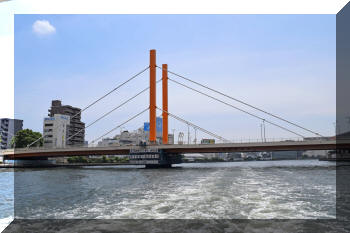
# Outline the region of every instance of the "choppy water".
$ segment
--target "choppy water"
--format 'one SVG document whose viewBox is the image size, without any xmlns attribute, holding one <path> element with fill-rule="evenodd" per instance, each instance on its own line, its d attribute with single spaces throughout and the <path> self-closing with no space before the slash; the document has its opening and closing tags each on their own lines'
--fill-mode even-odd
<svg viewBox="0 0 350 233">
<path fill-rule="evenodd" d="M 46 219 L 50 218 L 65 219 L 122 219 L 126 218 L 139 219 L 269 219 L 273 218 L 284 219 L 334 219 L 336 215 L 336 171 L 334 163 L 311 160 L 303 161 L 274 161 L 182 164 L 173 169 L 141 169 L 137 167 L 97 167 L 17 170 L 15 174 L 15 216 L 21 218 Z M 0 219 L 5 219 L 13 216 L 12 210 L 11 181 L 0 191 Z M 12 173 L 0 171 L 0 182 L 5 183 Z"/>
<path fill-rule="evenodd" d="M 0 232 L 12 221 L 14 214 L 13 201 L 14 197 L 13 193 L 14 189 L 14 175 L 11 169 L 0 169 Z"/>
</svg>

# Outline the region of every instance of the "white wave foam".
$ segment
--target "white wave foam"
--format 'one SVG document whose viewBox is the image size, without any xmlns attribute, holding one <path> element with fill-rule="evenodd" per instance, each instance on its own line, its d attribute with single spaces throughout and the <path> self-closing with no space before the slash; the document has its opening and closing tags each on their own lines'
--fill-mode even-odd
<svg viewBox="0 0 350 233">
<path fill-rule="evenodd" d="M 13 221 L 13 217 L 11 216 L 9 216 L 9 217 L 1 219 L 0 220 L 0 232 L 1 232 Z"/>
</svg>

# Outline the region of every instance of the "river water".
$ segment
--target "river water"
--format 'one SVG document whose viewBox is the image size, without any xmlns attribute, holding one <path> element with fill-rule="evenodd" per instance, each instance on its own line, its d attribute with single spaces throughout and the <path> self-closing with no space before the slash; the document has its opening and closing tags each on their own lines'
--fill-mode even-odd
<svg viewBox="0 0 350 233">
<path fill-rule="evenodd" d="M 11 169 L 1 169 L 0 167 L 0 232 L 10 223 L 13 218 L 14 214 L 14 174 Z"/>
<path fill-rule="evenodd" d="M 6 170 L 0 170 L 0 181 L 2 185 L 0 193 L 0 221 L 5 222 L 13 216 L 13 184 L 15 184 L 15 213 L 18 218 L 53 219 L 178 219 L 334 219 L 336 215 L 336 174 L 335 163 L 312 160 L 296 160 L 292 161 L 264 161 L 213 163 L 195 163 L 181 164 L 172 169 L 144 169 L 134 166 L 68 168 L 32 169 L 16 170 L 13 182 L 13 172 Z"/>
</svg>

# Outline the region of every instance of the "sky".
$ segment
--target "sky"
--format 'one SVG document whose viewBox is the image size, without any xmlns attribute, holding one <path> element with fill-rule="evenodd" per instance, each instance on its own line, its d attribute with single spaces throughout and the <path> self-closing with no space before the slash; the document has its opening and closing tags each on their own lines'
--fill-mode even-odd
<svg viewBox="0 0 350 233">
<path fill-rule="evenodd" d="M 42 132 L 43 118 L 47 115 L 52 99 L 60 99 L 65 104 L 83 108 L 95 100 L 149 65 L 149 49 L 157 49 L 157 65 L 167 63 L 170 70 L 289 120 L 327 136 L 334 134 L 336 90 L 336 36 L 336 15 L 24 15 L 16 14 L 14 28 L 15 66 L 15 117 L 24 120 L 24 127 Z M 260 140 L 261 121 L 241 112 L 184 88 L 169 81 L 169 112 L 230 140 Z M 88 124 L 149 85 L 149 72 L 145 73 L 82 113 L 82 120 Z M 86 139 L 90 141 L 148 107 L 148 93 L 144 93 L 128 104 L 86 130 Z M 244 109 L 289 128 L 305 136 L 315 136 L 309 133 L 281 122 L 224 97 L 218 95 L 173 76 L 169 77 L 226 101 L 233 105 Z M 297 136 L 266 123 L 266 138 L 291 138 Z M 124 126 L 123 130 L 133 130 L 142 126 L 149 119 L 146 113 Z M 187 140 L 187 126 L 170 118 L 169 129 L 175 129 L 176 139 L 179 132 L 184 132 Z M 161 84 L 157 85 L 157 105 L 161 107 Z M 208 136 L 197 131 L 197 141 Z M 194 138 L 194 132 L 191 128 L 191 142 Z M 157 79 L 161 78 L 161 72 L 157 71 Z M 118 130 L 107 136 L 114 136 Z"/>
</svg>

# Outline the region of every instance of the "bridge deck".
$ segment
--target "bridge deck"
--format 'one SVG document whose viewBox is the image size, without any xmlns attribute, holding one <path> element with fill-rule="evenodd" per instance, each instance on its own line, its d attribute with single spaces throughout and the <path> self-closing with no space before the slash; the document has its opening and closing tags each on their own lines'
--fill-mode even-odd
<svg viewBox="0 0 350 233">
<path fill-rule="evenodd" d="M 177 144 L 171 145 L 161 145 L 147 146 L 147 148 L 156 148 L 168 153 L 179 153 L 183 154 L 190 153 L 204 153 L 227 152 L 246 152 L 269 151 L 307 150 L 325 150 L 346 149 L 350 148 L 350 140 L 320 140 L 318 141 L 294 141 L 272 142 L 248 143 L 233 143 L 211 144 L 185 144 L 181 145 Z M 130 149 L 143 148 L 136 146 L 113 146 L 109 147 L 86 147 L 58 148 L 54 149 L 40 148 L 2 150 L 2 153 L 6 159 L 19 159 L 45 157 L 56 157 L 77 156 L 100 155 L 129 155 Z"/>
</svg>

